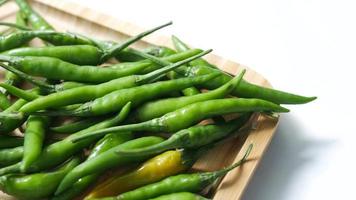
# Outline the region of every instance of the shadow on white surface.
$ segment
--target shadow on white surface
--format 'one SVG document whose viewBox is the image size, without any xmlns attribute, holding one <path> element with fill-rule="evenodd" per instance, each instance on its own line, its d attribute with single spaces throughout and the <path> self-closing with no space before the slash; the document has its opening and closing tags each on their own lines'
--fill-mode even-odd
<svg viewBox="0 0 356 200">
<path fill-rule="evenodd" d="M 243 200 L 276 200 L 295 199 L 295 197 L 288 197 L 288 189 L 293 183 L 293 179 L 300 174 L 303 169 L 308 168 L 308 166 L 312 166 L 314 161 L 317 160 L 318 154 L 331 145 L 333 145 L 335 141 L 329 140 L 312 140 L 308 138 L 308 134 L 293 116 L 294 115 L 283 115 L 275 136 L 272 141 L 254 176 L 248 186 L 242 199 Z M 304 187 L 301 184 L 300 187 Z"/>
</svg>

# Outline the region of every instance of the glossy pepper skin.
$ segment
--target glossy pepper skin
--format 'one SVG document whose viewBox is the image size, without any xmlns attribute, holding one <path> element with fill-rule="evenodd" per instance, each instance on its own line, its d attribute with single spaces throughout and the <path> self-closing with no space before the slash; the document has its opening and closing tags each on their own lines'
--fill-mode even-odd
<svg viewBox="0 0 356 200">
<path fill-rule="evenodd" d="M 88 157 L 87 160 L 89 160 L 114 147 L 130 140 L 133 138 L 132 134 L 128 132 L 127 134 L 117 135 L 119 134 L 109 134 L 97 142 L 95 146 Z M 74 183 L 72 187 L 59 195 L 52 198 L 50 199 L 55 200 L 71 200 L 78 196 L 79 195 L 98 179 L 100 175 L 100 173 L 96 173 L 89 175 L 79 179 L 76 183 Z"/>
<path fill-rule="evenodd" d="M 159 99 L 155 101 L 148 102 L 142 105 L 135 110 L 134 116 L 135 120 L 141 122 L 153 119 L 159 117 L 163 116 L 163 115 L 181 108 L 190 104 L 209 100 L 225 98 L 228 94 L 232 92 L 240 83 L 243 76 L 245 72 L 245 70 L 240 73 L 240 75 L 236 77 L 227 83 L 220 87 L 214 90 L 207 92 L 199 94 L 189 96 L 172 98 L 163 99 Z"/>
<path fill-rule="evenodd" d="M 257 98 L 273 102 L 277 104 L 302 104 L 307 103 L 316 99 L 316 97 L 307 97 L 281 91 L 277 90 L 256 85 L 243 80 L 239 86 L 234 90 L 232 94 L 244 98 Z M 209 63 L 203 59 L 196 59 L 189 64 L 192 66 L 185 68 L 180 68 L 181 73 L 187 75 L 193 76 L 212 73 L 215 72 L 220 72 L 221 76 L 216 78 L 210 82 L 205 85 L 208 89 L 213 89 L 217 88 L 232 79 L 232 76 L 219 70 L 217 67 Z M 173 42 L 178 51 L 184 51 L 189 49 L 187 45 L 177 38 L 178 37 L 173 36 L 172 39 Z"/>
<path fill-rule="evenodd" d="M 112 177 L 96 186 L 86 197 L 85 199 L 90 199 L 117 195 L 131 190 L 141 186 L 156 182 L 166 177 L 180 173 L 191 167 L 191 166 L 195 161 L 198 157 L 190 150 L 188 155 L 185 151 L 177 150 L 173 151 L 167 151 L 163 153 L 152 158 L 144 163 L 139 167 L 131 172 L 122 176 L 116 177 Z"/>
<path fill-rule="evenodd" d="M 163 179 L 164 180 L 154 183 L 150 184 L 122 194 L 116 197 L 110 199 L 125 200 L 144 200 L 157 197 L 163 195 L 174 193 L 183 192 L 199 192 L 207 186 L 213 183 L 216 179 L 225 175 L 230 171 L 244 163 L 252 149 L 252 145 L 250 145 L 245 154 L 243 158 L 234 164 L 224 169 L 217 171 L 213 172 L 209 172 L 188 174 L 181 174 Z"/>
<path fill-rule="evenodd" d="M 129 103 L 118 115 L 107 119 L 103 121 L 88 128 L 73 134 L 62 140 L 47 146 L 43 149 L 41 154 L 37 160 L 28 168 L 28 172 L 37 172 L 54 167 L 62 163 L 70 157 L 76 153 L 80 151 L 94 142 L 100 138 L 94 138 L 75 144 L 70 141 L 75 137 L 87 134 L 93 131 L 104 128 L 110 127 L 117 124 L 121 122 L 126 118 L 128 114 L 130 109 Z M 11 173 L 16 173 L 20 172 L 21 163 L 16 163 L 16 164 L 0 169 L 0 175 Z"/>
<path fill-rule="evenodd" d="M 55 171 L 51 172 L 45 172 L 27 175 L 17 174 L 11 174 L 5 175 L 0 177 L 0 187 L 2 191 L 17 198 L 22 199 L 34 200 L 35 199 L 42 199 L 51 196 L 66 173 L 67 173 L 77 165 L 81 162 L 79 158 L 74 158 L 59 169 Z"/>
<path fill-rule="evenodd" d="M 80 106 L 74 110 L 58 111 L 51 112 L 55 115 L 82 116 L 95 116 L 102 115 L 115 112 L 121 109 L 127 102 L 131 102 L 133 107 L 137 107 L 143 103 L 157 98 L 169 95 L 171 92 L 178 91 L 193 85 L 200 85 L 207 81 L 213 79 L 218 74 L 210 74 L 205 76 L 201 76 L 177 79 L 177 80 L 160 81 L 131 88 L 124 89 L 112 92 L 102 97 L 96 99 L 92 101 L 86 103 Z"/>
<path fill-rule="evenodd" d="M 251 113 L 247 113 L 231 121 L 218 124 L 200 125 L 193 126 L 189 128 L 180 131 L 174 134 L 169 138 L 163 142 L 152 146 L 141 149 L 137 149 L 126 151 L 116 152 L 122 155 L 131 156 L 159 153 L 169 149 L 192 148 L 198 148 L 205 145 L 208 145 L 227 137 L 235 131 L 239 129 L 248 122 L 252 114 Z"/>
<path fill-rule="evenodd" d="M 42 116 L 30 116 L 27 121 L 26 129 L 24 139 L 24 154 L 22 162 L 21 169 L 22 172 L 26 172 L 31 165 L 38 159 L 41 154 L 46 131 L 47 130 L 50 119 L 48 117 Z"/>
<path fill-rule="evenodd" d="M 289 110 L 276 104 L 264 100 L 256 99 L 230 98 L 224 99 L 210 100 L 191 104 L 169 113 L 165 114 L 164 116 L 140 123 L 113 127 L 96 131 L 86 135 L 77 137 L 72 140 L 73 142 L 77 142 L 93 137 L 98 137 L 114 131 L 142 131 L 165 132 L 176 132 L 185 128 L 187 128 L 205 119 L 226 114 L 236 113 L 257 112 L 289 112 Z"/>
<path fill-rule="evenodd" d="M 125 88 L 129 88 L 147 83 L 167 72 L 176 68 L 188 61 L 197 57 L 205 54 L 203 53 L 198 53 L 196 55 L 179 62 L 151 72 L 147 74 L 143 75 L 133 75 L 120 78 L 112 80 L 108 82 L 97 85 L 90 85 L 76 88 L 48 95 L 37 99 L 29 103 L 21 108 L 19 112 L 30 113 L 45 109 L 50 108 L 86 102 L 103 96 L 111 92 Z"/>
<path fill-rule="evenodd" d="M 302 104 L 307 103 L 316 99 L 316 97 L 307 97 L 293 94 L 277 90 L 256 85 L 243 80 L 239 86 L 235 90 L 232 94 L 242 98 L 257 98 L 265 100 L 279 104 Z M 211 73 L 216 72 L 220 72 L 221 76 L 218 77 L 206 84 L 205 87 L 209 89 L 214 89 L 218 87 L 232 79 L 232 76 L 222 72 L 220 70 L 200 65 L 198 66 L 190 67 L 183 69 L 185 74 L 189 76 L 194 76 Z"/>
<path fill-rule="evenodd" d="M 35 47 L 26 47 L 18 48 L 2 52 L 3 55 L 16 56 L 22 56 L 45 57 L 50 57 L 57 58 L 70 63 L 80 65 L 96 65 L 100 62 L 101 54 L 102 56 L 101 50 L 94 46 L 88 45 L 72 45 L 70 46 L 57 46 Z"/>
<path fill-rule="evenodd" d="M 122 149 L 129 149 L 140 148 L 152 145 L 159 143 L 163 141 L 163 139 L 159 137 L 150 136 L 148 137 L 144 137 L 132 140 L 112 148 L 105 152 L 79 165 L 66 175 L 62 181 L 56 192 L 56 196 L 57 195 L 63 192 L 68 189 L 79 179 L 93 173 L 101 173 L 111 168 L 116 167 L 123 166 L 130 163 L 136 163 L 148 159 L 150 156 L 125 157 L 118 155 L 115 151 Z"/>
</svg>

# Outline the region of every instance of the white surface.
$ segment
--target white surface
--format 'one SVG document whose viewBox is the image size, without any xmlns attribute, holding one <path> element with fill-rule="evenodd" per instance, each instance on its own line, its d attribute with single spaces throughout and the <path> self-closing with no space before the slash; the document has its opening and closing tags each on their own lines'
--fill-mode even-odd
<svg viewBox="0 0 356 200">
<path fill-rule="evenodd" d="M 130 21 L 147 28 L 170 20 L 174 20 L 174 25 L 159 34 L 174 34 L 196 47 L 213 48 L 215 53 L 251 67 L 267 77 L 276 88 L 307 95 L 317 95 L 320 99 L 310 104 L 298 106 L 288 106 L 293 111 L 283 116 L 277 133 L 243 198 L 247 200 L 278 200 L 355 199 L 354 189 L 355 171 L 356 133 L 352 125 L 356 122 L 351 114 L 355 112 L 355 82 L 356 24 L 356 7 L 352 0 L 348 1 L 307 0 L 233 1 L 224 0 L 214 1 L 190 1 L 186 0 L 172 1 L 161 0 L 153 1 L 78 0 L 76 1 L 123 20 Z"/>
</svg>

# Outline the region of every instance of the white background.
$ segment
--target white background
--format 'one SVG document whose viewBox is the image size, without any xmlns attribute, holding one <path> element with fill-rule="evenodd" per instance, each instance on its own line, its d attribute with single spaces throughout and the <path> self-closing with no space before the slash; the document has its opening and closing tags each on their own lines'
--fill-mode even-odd
<svg viewBox="0 0 356 200">
<path fill-rule="evenodd" d="M 175 25 L 158 33 L 167 35 L 175 34 L 191 45 L 205 49 L 213 48 L 215 53 L 251 67 L 269 79 L 276 88 L 307 95 L 316 95 L 320 98 L 313 103 L 297 106 L 288 106 L 293 112 L 282 116 L 280 126 L 270 146 L 244 196 L 244 200 L 305 200 L 328 199 L 356 199 L 355 190 L 355 174 L 356 132 L 353 125 L 356 121 L 352 114 L 355 110 L 356 62 L 356 6 L 353 1 L 311 0 L 258 0 L 243 1 L 221 0 L 217 1 L 159 0 L 144 1 L 134 0 L 127 1 L 103 0 L 76 0 L 82 4 L 113 16 L 119 19 L 129 21 L 146 28 L 172 20 Z"/>
</svg>

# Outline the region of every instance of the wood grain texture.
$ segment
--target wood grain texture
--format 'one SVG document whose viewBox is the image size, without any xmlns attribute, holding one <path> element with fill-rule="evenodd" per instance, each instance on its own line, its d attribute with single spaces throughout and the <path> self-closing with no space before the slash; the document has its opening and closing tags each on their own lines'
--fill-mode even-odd
<svg viewBox="0 0 356 200">
<path fill-rule="evenodd" d="M 221 180 L 214 193 L 214 199 L 219 200 L 235 200 L 240 199 L 244 191 L 273 136 L 278 124 L 278 119 L 274 119 L 259 115 L 257 118 L 254 129 L 248 131 L 248 135 L 237 138 L 217 147 L 212 150 L 198 161 L 194 168 L 200 170 L 208 171 L 220 169 L 237 161 L 242 157 L 249 144 L 253 143 L 254 147 L 251 153 L 249 162 L 245 163 L 242 167 L 232 171 Z M 121 41 L 128 37 L 137 34 L 144 29 L 130 23 L 121 21 L 107 15 L 99 13 L 79 5 L 69 2 L 57 0 L 37 0 L 31 2 L 32 6 L 52 24 L 59 30 L 66 31 L 66 30 L 85 34 L 101 39 Z M 248 81 L 265 86 L 271 86 L 267 80 L 259 74 L 245 66 L 239 64 L 216 55 L 209 55 L 205 57 L 211 62 L 220 68 L 232 74 L 236 74 L 243 69 L 248 69 L 245 77 Z M 157 33 L 155 33 L 132 45 L 137 48 L 144 48 L 152 44 L 172 47 L 169 37 L 161 36 Z M 10 2 L 0 8 L 0 21 L 14 21 L 17 6 L 14 3 Z M 0 200 L 12 200 L 13 198 L 0 193 Z"/>
</svg>

